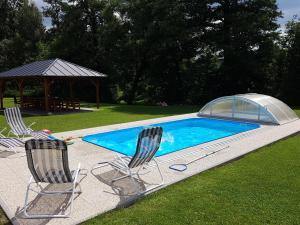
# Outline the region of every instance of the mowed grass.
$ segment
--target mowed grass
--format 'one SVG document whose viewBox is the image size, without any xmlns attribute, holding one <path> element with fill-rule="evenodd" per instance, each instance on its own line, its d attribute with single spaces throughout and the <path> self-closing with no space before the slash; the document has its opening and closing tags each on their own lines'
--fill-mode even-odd
<svg viewBox="0 0 300 225">
<path fill-rule="evenodd" d="M 151 225 L 170 224 L 174 225 L 179 224 L 219 225 L 224 224 L 232 225 L 239 224 L 269 224 L 296 225 L 300 224 L 300 176 L 300 135 L 288 139 L 263 148 L 254 153 L 250 154 L 239 160 L 215 169 L 205 172 L 146 197 L 128 208 L 115 210 L 99 216 L 84 223 L 84 225 L 105 224 L 137 224 L 147 224 Z M 36 129 L 47 128 L 57 132 L 139 120 L 147 119 L 184 113 L 196 112 L 201 107 L 195 106 L 172 106 L 168 107 L 113 105 L 104 104 L 100 110 L 96 112 L 47 116 L 25 116 L 26 123 L 37 121 Z M 0 224 L 8 224 L 7 218 L 0 209 Z M 0 115 L 0 128 L 6 125 L 3 115 Z M 11 99 L 6 99 L 5 106 L 13 105 Z M 295 112 L 300 116 L 300 107 Z M 101 198 L 98 203 L 101 204 Z"/>
<path fill-rule="evenodd" d="M 299 118 L 300 116 L 300 107 L 298 107 L 295 109 L 294 110 L 298 116 Z"/>
<path fill-rule="evenodd" d="M 135 105 L 131 106 L 127 105 L 102 104 L 99 111 L 91 112 L 85 112 L 61 115 L 39 116 L 33 116 L 23 115 L 25 123 L 28 124 L 35 122 L 37 124 L 32 127 L 37 130 L 46 128 L 51 130 L 54 132 L 59 132 L 94 127 L 127 122 L 175 115 L 195 112 L 199 110 L 201 106 L 171 106 L 167 107 Z M 4 101 L 4 107 L 14 107 L 13 98 L 6 98 Z M 8 220 L 0 207 L 0 224 L 7 224 Z M 2 113 L 0 116 L 0 130 L 8 126 Z M 83 103 L 82 107 L 95 107 L 95 104 L 89 103 Z"/>
<path fill-rule="evenodd" d="M 271 224 L 286 225 L 300 225 L 300 165 L 300 135 L 298 135 L 270 146 L 266 147 L 239 160 L 215 169 L 210 170 L 169 187 L 144 198 L 128 208 L 112 211 L 83 223 L 85 225 L 109 225 L 137 225 L 141 224 L 148 225 L 180 225 L 184 224 L 205 225 L 234 225 L 238 224 L 261 225 Z"/>
<path fill-rule="evenodd" d="M 3 225 L 7 225 L 11 224 L 3 211 L 1 207 L 0 210 L 0 224 Z"/>
<path fill-rule="evenodd" d="M 161 107 L 157 106 L 127 105 L 101 104 L 99 111 L 90 112 L 86 112 L 67 114 L 61 115 L 39 116 L 29 116 L 25 115 L 23 116 L 26 124 L 30 124 L 32 122 L 36 122 L 36 125 L 33 126 L 34 129 L 44 129 L 46 128 L 51 130 L 54 132 L 59 132 L 94 127 L 127 122 L 149 119 L 153 118 L 169 116 L 194 112 L 199 111 L 200 106 L 177 106 Z M 0 129 L 7 126 L 4 116 L 1 113 L 0 118 Z M 13 106 L 13 99 L 5 99 L 4 106 L 7 107 Z M 83 106 L 94 106 L 95 104 L 84 103 Z"/>
</svg>

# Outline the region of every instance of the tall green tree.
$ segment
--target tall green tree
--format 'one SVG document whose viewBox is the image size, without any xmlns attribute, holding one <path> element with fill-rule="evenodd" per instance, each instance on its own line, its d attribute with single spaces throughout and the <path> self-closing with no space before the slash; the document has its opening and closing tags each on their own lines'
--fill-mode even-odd
<svg viewBox="0 0 300 225">
<path fill-rule="evenodd" d="M 44 14 L 51 17 L 53 25 L 47 32 L 47 36 L 49 49 L 49 53 L 48 57 L 53 58 L 59 57 L 102 72 L 108 74 L 111 82 L 111 86 L 118 86 L 117 83 L 122 83 L 123 77 L 121 76 L 122 70 L 120 70 L 120 61 L 122 62 L 120 51 L 124 48 L 120 41 L 126 32 L 121 27 L 120 20 L 116 14 L 118 7 L 117 1 L 95 0 L 71 0 L 67 1 L 57 0 L 45 0 L 48 4 L 44 9 Z M 81 88 L 86 90 L 81 92 L 83 96 L 94 96 L 94 90 L 90 88 L 89 84 L 81 84 Z M 101 88 L 109 88 L 107 85 Z M 106 89 L 106 92 L 110 91 Z"/>
<path fill-rule="evenodd" d="M 127 103 L 167 101 L 169 103 L 201 103 L 217 96 L 242 92 L 259 92 L 273 94 L 274 87 L 278 87 L 278 60 L 281 55 L 277 42 L 278 38 L 276 19 L 281 15 L 274 0 L 132 0 L 45 0 L 49 5 L 45 10 L 45 15 L 52 17 L 53 26 L 48 32 L 50 36 L 50 56 L 64 58 L 109 74 L 110 89 L 117 90 L 114 98 L 124 99 Z"/>
<path fill-rule="evenodd" d="M 281 14 L 279 11 L 275 0 L 211 0 L 211 31 L 208 36 L 215 44 L 223 61 L 219 73 L 219 81 L 217 87 L 221 95 L 231 94 L 243 92 L 264 92 L 270 78 L 274 72 L 272 65 L 272 60 L 274 57 L 274 48 L 275 42 L 278 37 L 277 31 L 278 27 L 276 20 Z"/>
<path fill-rule="evenodd" d="M 299 106 L 300 104 L 299 95 L 300 97 L 300 87 L 299 89 L 300 83 L 300 20 L 294 20 L 287 23 L 286 29 L 286 36 L 284 36 L 285 45 L 287 53 L 286 58 L 286 72 L 283 78 L 283 85 L 282 96 L 285 101 L 294 106 Z"/>
<path fill-rule="evenodd" d="M 205 2 L 175 1 L 150 0 L 118 1 L 80 0 L 74 1 L 46 0 L 50 5 L 45 10 L 45 15 L 53 17 L 53 27 L 50 32 L 55 34 L 49 45 L 53 56 L 60 57 L 100 70 L 109 74 L 111 83 L 122 90 L 124 99 L 129 103 L 142 99 L 149 99 L 149 101 L 165 100 L 169 102 L 184 101 L 184 76 L 191 75 L 187 72 L 189 65 L 198 61 L 193 59 L 197 56 L 199 48 L 199 37 L 204 29 L 205 11 L 207 6 Z M 196 11 L 194 6 L 198 7 Z"/>
<path fill-rule="evenodd" d="M 198 63 L 197 57 L 199 53 L 199 49 L 204 45 L 201 40 L 205 26 L 207 15 L 207 1 L 167 1 L 155 0 L 151 1 L 147 0 L 139 1 L 135 1 L 130 1 L 122 5 L 122 16 L 124 23 L 128 31 L 124 40 L 128 49 L 126 57 L 130 59 L 131 71 L 127 71 L 128 82 L 126 88 L 126 101 L 130 103 L 136 99 L 145 99 L 153 102 L 162 101 L 166 101 L 170 103 L 184 102 L 188 92 L 186 82 L 193 74 L 188 72 L 194 64 Z"/>
<path fill-rule="evenodd" d="M 26 0 L 4 0 L 0 2 L 0 69 L 1 71 L 24 64 L 30 62 L 34 60 L 38 57 L 40 49 L 41 40 L 43 35 L 44 29 L 42 22 L 42 17 L 36 6 L 32 3 L 30 3 Z"/>
</svg>

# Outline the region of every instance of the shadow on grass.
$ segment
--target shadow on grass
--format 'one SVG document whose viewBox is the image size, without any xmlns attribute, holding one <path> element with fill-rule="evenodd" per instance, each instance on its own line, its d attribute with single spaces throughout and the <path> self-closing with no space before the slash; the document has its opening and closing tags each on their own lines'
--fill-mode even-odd
<svg viewBox="0 0 300 225">
<path fill-rule="evenodd" d="M 3 225 L 12 225 L 12 224 L 6 216 L 2 209 L 0 207 L 0 224 Z"/>
</svg>

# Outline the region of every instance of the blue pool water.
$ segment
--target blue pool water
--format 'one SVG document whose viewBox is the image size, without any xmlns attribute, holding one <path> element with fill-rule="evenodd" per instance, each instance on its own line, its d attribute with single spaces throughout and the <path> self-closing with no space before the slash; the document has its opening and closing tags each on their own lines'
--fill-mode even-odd
<svg viewBox="0 0 300 225">
<path fill-rule="evenodd" d="M 181 120 L 150 125 L 146 127 L 159 126 L 163 127 L 163 135 L 161 145 L 155 156 L 159 156 L 171 153 L 183 149 L 197 145 L 233 135 L 250 130 L 258 128 L 259 124 L 223 120 L 207 118 L 192 118 Z M 133 156 L 136 150 L 136 145 L 139 132 L 145 127 L 141 127 L 137 127 L 109 132 L 90 135 L 83 137 L 84 142 L 85 141 L 129 156 Z"/>
</svg>

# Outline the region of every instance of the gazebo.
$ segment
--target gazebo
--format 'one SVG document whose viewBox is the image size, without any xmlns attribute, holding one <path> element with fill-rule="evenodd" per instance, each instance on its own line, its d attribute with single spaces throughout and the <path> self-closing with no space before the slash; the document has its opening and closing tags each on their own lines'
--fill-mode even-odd
<svg viewBox="0 0 300 225">
<path fill-rule="evenodd" d="M 41 61 L 38 61 L 18 67 L 12 69 L 4 72 L 0 73 L 0 101 L 1 109 L 3 109 L 3 101 L 5 86 L 6 81 L 11 80 L 16 80 L 18 86 L 20 97 L 20 105 L 22 109 L 24 102 L 24 98 L 23 94 L 24 90 L 24 83 L 30 81 L 39 81 L 43 86 L 44 92 L 44 96 L 42 100 L 42 108 L 47 112 L 49 112 L 51 102 L 49 98 L 51 86 L 56 80 L 65 80 L 69 85 L 70 94 L 70 98 L 73 98 L 73 85 L 76 80 L 89 79 L 95 87 L 97 108 L 99 108 L 100 96 L 100 78 L 108 76 L 104 74 L 57 58 L 58 59 L 53 59 Z"/>
</svg>

